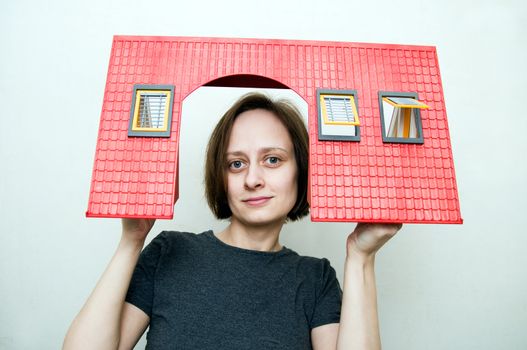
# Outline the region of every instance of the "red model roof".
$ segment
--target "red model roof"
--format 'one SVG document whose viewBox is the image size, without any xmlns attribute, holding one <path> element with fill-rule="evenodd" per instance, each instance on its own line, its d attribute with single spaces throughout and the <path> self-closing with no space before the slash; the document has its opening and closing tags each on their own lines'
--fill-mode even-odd
<svg viewBox="0 0 527 350">
<path fill-rule="evenodd" d="M 116 36 L 113 43 L 102 110 L 87 216 L 173 218 L 173 203 L 177 198 L 178 153 L 181 105 L 185 97 L 202 85 L 258 87 L 288 87 L 305 99 L 309 108 L 310 157 L 310 198 L 312 221 L 448 223 L 462 223 L 461 217 L 443 93 L 435 47 L 282 40 Z M 129 137 L 128 132 L 133 91 L 136 84 L 151 85 L 174 85 L 171 133 L 169 138 Z M 423 144 L 384 143 L 382 138 L 378 91 L 414 92 L 430 108 L 421 112 Z M 360 123 L 360 141 L 322 141 L 318 140 L 317 89 L 356 90 Z"/>
</svg>

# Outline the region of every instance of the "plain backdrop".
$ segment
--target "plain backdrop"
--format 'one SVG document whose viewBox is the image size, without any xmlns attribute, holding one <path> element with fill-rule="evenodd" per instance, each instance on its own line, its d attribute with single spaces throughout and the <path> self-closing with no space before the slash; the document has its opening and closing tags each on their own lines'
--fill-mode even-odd
<svg viewBox="0 0 527 350">
<path fill-rule="evenodd" d="M 79 2 L 62 0 L 36 1 L 1 1 L 0 12 L 0 349 L 59 349 L 68 326 L 85 301 L 108 262 L 120 237 L 120 222 L 114 219 L 85 219 L 99 119 L 113 34 L 242 37 L 433 45 L 437 47 L 444 90 L 464 225 L 408 225 L 379 253 L 376 266 L 382 342 L 385 349 L 527 349 L 526 211 L 527 151 L 527 118 L 525 111 L 527 44 L 527 9 L 524 1 L 503 0 L 485 1 L 314 1 L 176 1 L 96 0 Z M 220 229 L 226 223 L 214 221 L 204 203 L 201 186 L 204 146 L 212 124 L 241 91 L 237 89 L 202 88 L 186 99 L 183 109 L 181 151 L 181 193 L 174 220 L 158 222 L 151 237 L 165 228 L 200 232 L 209 228 Z M 311 223 L 308 219 L 285 227 L 280 242 L 304 255 L 329 258 L 342 282 L 346 235 L 353 230 L 354 224 Z M 144 348 L 143 339 L 137 348 Z"/>
</svg>

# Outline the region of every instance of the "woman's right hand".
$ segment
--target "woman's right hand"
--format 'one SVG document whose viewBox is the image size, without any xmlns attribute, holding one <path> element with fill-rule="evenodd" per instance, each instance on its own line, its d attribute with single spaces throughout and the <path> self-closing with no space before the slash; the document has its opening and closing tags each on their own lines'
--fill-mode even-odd
<svg viewBox="0 0 527 350">
<path fill-rule="evenodd" d="M 144 242 L 148 234 L 152 228 L 155 222 L 155 219 L 146 219 L 126 218 L 122 218 L 122 239 L 132 240 L 136 242 Z"/>
</svg>

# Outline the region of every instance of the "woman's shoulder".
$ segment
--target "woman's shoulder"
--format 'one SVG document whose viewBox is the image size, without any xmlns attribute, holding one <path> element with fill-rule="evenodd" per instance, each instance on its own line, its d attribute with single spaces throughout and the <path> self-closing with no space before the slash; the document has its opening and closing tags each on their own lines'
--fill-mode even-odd
<svg viewBox="0 0 527 350">
<path fill-rule="evenodd" d="M 162 251 L 171 250 L 179 248 L 187 248 L 190 246 L 194 246 L 198 245 L 204 241 L 205 236 L 212 232 L 208 230 L 197 234 L 192 232 L 180 231 L 163 231 L 153 238 L 149 245 L 157 248 Z"/>
<path fill-rule="evenodd" d="M 183 231 L 174 231 L 170 230 L 172 231 L 163 231 L 158 234 L 154 239 L 169 240 L 175 240 L 179 239 L 190 240 L 195 239 L 202 235 L 209 233 L 212 230 L 208 230 L 198 233 L 189 232 Z"/>
<path fill-rule="evenodd" d="M 327 258 L 323 258 L 306 255 L 302 255 L 293 250 L 288 248 L 289 252 L 287 255 L 288 260 L 293 264 L 297 266 L 298 270 L 309 274 L 310 275 L 321 275 L 325 274 L 329 270 L 333 269 L 330 262 Z"/>
</svg>

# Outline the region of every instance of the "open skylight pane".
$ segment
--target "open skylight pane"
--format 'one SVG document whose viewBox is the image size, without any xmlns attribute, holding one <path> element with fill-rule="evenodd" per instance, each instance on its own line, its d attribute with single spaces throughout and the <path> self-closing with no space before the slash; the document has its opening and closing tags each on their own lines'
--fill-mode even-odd
<svg viewBox="0 0 527 350">
<path fill-rule="evenodd" d="M 428 106 L 417 99 L 417 93 L 380 92 L 379 95 L 381 120 L 382 126 L 382 136 L 384 142 L 397 143 L 423 143 L 422 127 L 420 109 L 428 109 Z"/>
<path fill-rule="evenodd" d="M 427 105 L 421 102 L 414 98 L 404 97 L 397 97 L 391 96 L 389 97 L 384 97 L 384 100 L 389 103 L 395 106 L 395 107 L 408 108 L 412 108 L 427 109 L 428 107 Z"/>
</svg>

